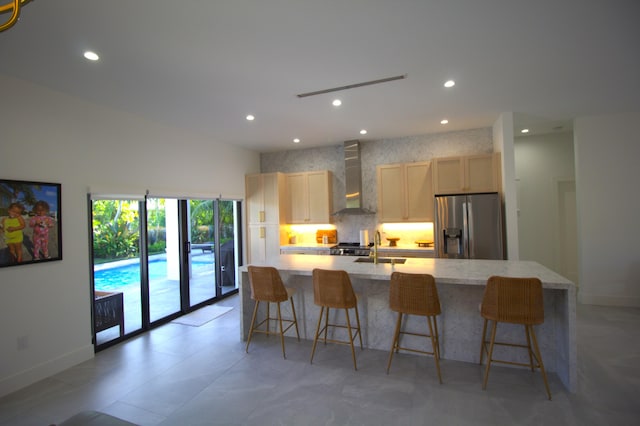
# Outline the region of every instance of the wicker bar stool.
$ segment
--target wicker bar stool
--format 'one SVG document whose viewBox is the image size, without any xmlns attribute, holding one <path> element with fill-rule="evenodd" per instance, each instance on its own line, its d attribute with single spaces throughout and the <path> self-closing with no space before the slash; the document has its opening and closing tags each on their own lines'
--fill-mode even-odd
<svg viewBox="0 0 640 426">
<path fill-rule="evenodd" d="M 251 338 L 253 333 L 257 332 L 269 335 L 274 333 L 270 331 L 270 321 L 277 321 L 279 326 L 283 356 L 286 360 L 284 334 L 294 325 L 299 342 L 300 339 L 293 297 L 297 289 L 284 286 L 278 270 L 272 267 L 248 266 L 248 272 L 251 290 L 251 297 L 255 302 L 246 348 L 247 354 Z M 289 300 L 291 304 L 293 319 L 283 319 L 281 315 L 280 303 Z M 255 323 L 258 309 L 260 302 L 267 302 L 267 307 L 266 318 L 257 325 Z M 277 318 L 271 318 L 269 309 L 270 303 L 277 303 Z M 283 330 L 283 322 L 289 324 Z M 266 323 L 265 329 L 258 328 Z"/>
<path fill-rule="evenodd" d="M 538 325 L 544 322 L 543 294 L 541 281 L 537 278 L 513 278 L 497 276 L 493 276 L 488 279 L 481 306 L 481 315 L 484 319 L 480 357 L 480 364 L 482 364 L 485 351 L 487 355 L 487 363 L 484 376 L 483 389 L 486 389 L 491 363 L 495 362 L 513 365 L 528 366 L 533 372 L 535 368 L 540 368 L 549 400 L 551 400 L 551 394 L 533 325 Z M 501 342 L 496 342 L 496 332 L 498 322 L 518 324 L 524 325 L 527 345 Z M 529 364 L 495 359 L 493 357 L 494 345 L 527 348 L 529 359 Z M 490 338 L 487 342 L 486 334 L 488 321 L 493 321 Z"/>
<path fill-rule="evenodd" d="M 433 276 L 428 274 L 420 274 L 393 272 L 391 276 L 389 299 L 390 309 L 398 313 L 398 317 L 388 361 L 387 370 L 388 375 L 394 352 L 401 350 L 425 354 L 433 355 L 440 384 L 442 381 L 439 360 L 440 356 L 438 331 L 436 318 L 441 312 L 439 299 Z M 430 334 L 402 331 L 402 323 L 403 315 L 414 315 L 426 317 Z M 402 334 L 430 338 L 432 348 L 431 352 L 400 346 L 400 338 Z"/>
<path fill-rule="evenodd" d="M 312 274 L 314 293 L 314 303 L 321 307 L 318 323 L 313 344 L 311 357 L 310 361 L 312 364 L 318 339 L 322 332 L 324 335 L 324 343 L 330 342 L 350 345 L 355 370 L 357 370 L 357 366 L 353 341 L 358 335 L 361 349 L 363 348 L 360 323 L 357 302 L 357 297 L 353 290 L 350 278 L 347 272 L 342 270 L 333 270 L 313 269 Z M 339 309 L 344 309 L 346 316 L 346 325 L 342 324 L 329 324 L 329 312 L 330 308 Z M 327 332 L 329 327 L 348 329 L 349 340 L 345 341 L 343 340 L 327 339 Z M 355 308 L 357 327 L 352 327 L 349 315 L 349 309 Z M 320 328 L 324 317 L 324 327 Z M 355 329 L 355 333 L 351 332 Z"/>
</svg>

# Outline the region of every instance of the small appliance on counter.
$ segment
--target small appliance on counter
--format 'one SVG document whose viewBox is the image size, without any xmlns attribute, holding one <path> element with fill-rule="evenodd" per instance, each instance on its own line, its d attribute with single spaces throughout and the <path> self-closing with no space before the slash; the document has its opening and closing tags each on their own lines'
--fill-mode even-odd
<svg viewBox="0 0 640 426">
<path fill-rule="evenodd" d="M 368 230 L 364 229 L 363 229 L 359 231 L 360 246 L 364 247 L 368 247 L 369 245 L 369 239 Z"/>
</svg>

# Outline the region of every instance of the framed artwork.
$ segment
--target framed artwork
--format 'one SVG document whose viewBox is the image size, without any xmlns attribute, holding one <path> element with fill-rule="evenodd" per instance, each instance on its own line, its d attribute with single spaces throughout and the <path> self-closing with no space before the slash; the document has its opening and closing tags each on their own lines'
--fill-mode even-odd
<svg viewBox="0 0 640 426">
<path fill-rule="evenodd" d="M 53 261 L 62 259 L 61 217 L 61 185 L 54 183 L 8 180 L 0 179 L 0 267 L 4 267 Z"/>
</svg>

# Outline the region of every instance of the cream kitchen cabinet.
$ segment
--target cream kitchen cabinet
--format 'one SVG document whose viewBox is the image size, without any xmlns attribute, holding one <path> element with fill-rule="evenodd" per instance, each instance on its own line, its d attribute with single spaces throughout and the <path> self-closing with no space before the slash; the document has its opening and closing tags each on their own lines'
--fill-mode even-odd
<svg viewBox="0 0 640 426">
<path fill-rule="evenodd" d="M 428 222 L 433 221 L 434 213 L 431 161 L 423 162 L 393 164 L 377 166 L 378 216 L 378 222 Z"/>
<path fill-rule="evenodd" d="M 247 228 L 247 239 L 249 247 L 247 259 L 249 263 L 262 263 L 267 262 L 270 258 L 280 256 L 280 246 L 285 243 L 287 239 L 279 225 L 265 224 L 250 224 Z"/>
<path fill-rule="evenodd" d="M 265 174 L 253 174 L 245 176 L 245 192 L 247 223 L 247 241 L 248 245 L 247 258 L 248 262 L 265 262 L 271 255 L 279 255 L 279 248 L 283 241 L 283 237 L 280 225 L 284 220 L 285 186 L 285 175 L 281 173 L 269 173 Z"/>
<path fill-rule="evenodd" d="M 283 218 L 285 198 L 285 175 L 282 173 L 267 173 L 265 174 L 255 174 L 247 175 L 245 179 L 245 185 L 247 209 L 247 222 L 250 224 L 280 224 Z"/>
<path fill-rule="evenodd" d="M 332 190 L 331 173 L 328 171 L 315 171 L 311 172 L 290 173 L 285 175 L 287 199 L 287 214 L 286 219 L 289 224 L 319 224 L 331 222 L 332 204 Z"/>
<path fill-rule="evenodd" d="M 435 195 L 442 194 L 496 192 L 500 191 L 500 156 L 498 152 L 493 154 L 487 154 L 457 157 L 438 158 L 434 159 L 434 191 Z"/>
</svg>

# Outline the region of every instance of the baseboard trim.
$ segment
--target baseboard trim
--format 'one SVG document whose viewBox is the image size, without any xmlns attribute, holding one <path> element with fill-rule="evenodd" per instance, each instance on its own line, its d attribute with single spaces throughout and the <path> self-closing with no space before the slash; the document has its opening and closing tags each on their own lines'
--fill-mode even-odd
<svg viewBox="0 0 640 426">
<path fill-rule="evenodd" d="M 56 374 L 64 370 L 94 357 L 94 346 L 89 344 L 74 351 L 35 366 L 0 380 L 0 397 L 7 395 L 48 377 Z"/>
<path fill-rule="evenodd" d="M 585 293 L 584 291 L 578 291 L 578 298 L 580 303 L 590 305 L 614 306 L 623 307 L 640 307 L 640 298 L 632 297 L 606 296 L 594 294 Z"/>
</svg>

